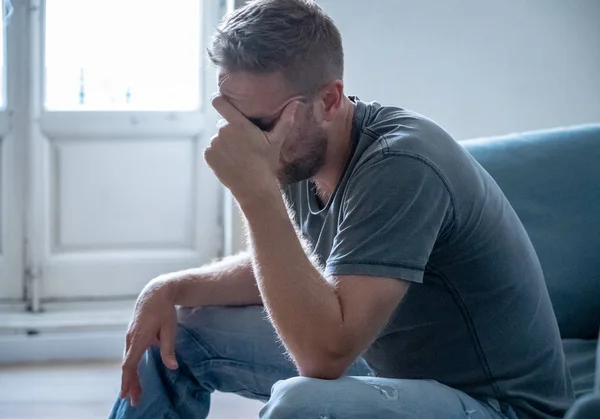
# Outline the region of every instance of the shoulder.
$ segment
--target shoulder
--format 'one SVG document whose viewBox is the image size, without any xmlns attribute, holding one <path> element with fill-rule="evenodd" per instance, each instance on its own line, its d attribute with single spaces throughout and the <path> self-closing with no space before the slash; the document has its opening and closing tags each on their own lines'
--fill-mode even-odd
<svg viewBox="0 0 600 419">
<path fill-rule="evenodd" d="M 442 127 L 432 120 L 418 113 L 402 108 L 390 106 L 383 106 L 376 102 L 368 103 L 365 118 L 361 128 L 361 135 L 369 137 L 371 141 L 370 146 L 364 150 L 358 162 L 357 167 L 379 160 L 384 157 L 395 156 L 403 156 L 416 158 L 434 164 L 444 155 L 460 147 L 454 140 Z"/>
</svg>

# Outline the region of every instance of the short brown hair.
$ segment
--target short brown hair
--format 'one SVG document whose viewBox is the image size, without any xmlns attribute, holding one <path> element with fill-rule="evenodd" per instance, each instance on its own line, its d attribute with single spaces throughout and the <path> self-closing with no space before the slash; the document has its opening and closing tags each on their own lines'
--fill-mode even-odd
<svg viewBox="0 0 600 419">
<path fill-rule="evenodd" d="M 344 62 L 341 34 L 331 18 L 312 0 L 254 0 L 226 16 L 213 37 L 208 53 L 212 63 L 229 71 L 241 71 L 257 74 L 282 73 L 290 86 L 295 93 L 314 94 L 325 84 L 336 79 L 342 79 Z"/>
</svg>

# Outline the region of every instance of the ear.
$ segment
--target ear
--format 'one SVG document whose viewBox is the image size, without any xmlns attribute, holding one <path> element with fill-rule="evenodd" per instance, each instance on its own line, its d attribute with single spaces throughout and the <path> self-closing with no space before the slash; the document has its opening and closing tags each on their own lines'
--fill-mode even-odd
<svg viewBox="0 0 600 419">
<path fill-rule="evenodd" d="M 343 81 L 339 80 L 336 80 L 329 83 L 322 88 L 320 94 L 320 104 L 323 121 L 328 122 L 334 119 L 342 104 L 344 96 L 344 88 Z"/>
</svg>

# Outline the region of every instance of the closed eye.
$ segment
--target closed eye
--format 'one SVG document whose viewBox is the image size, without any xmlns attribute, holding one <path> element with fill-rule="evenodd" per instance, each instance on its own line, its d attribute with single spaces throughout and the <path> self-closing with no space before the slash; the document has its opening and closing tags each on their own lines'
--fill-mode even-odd
<svg viewBox="0 0 600 419">
<path fill-rule="evenodd" d="M 265 120 L 258 118 L 249 118 L 250 121 L 257 127 L 261 130 L 266 132 L 271 131 L 274 127 L 276 123 L 276 119 L 270 120 Z"/>
</svg>

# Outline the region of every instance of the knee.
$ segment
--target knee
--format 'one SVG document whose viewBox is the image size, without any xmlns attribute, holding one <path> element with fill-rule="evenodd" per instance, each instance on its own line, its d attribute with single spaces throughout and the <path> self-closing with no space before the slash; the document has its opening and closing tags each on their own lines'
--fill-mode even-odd
<svg viewBox="0 0 600 419">
<path fill-rule="evenodd" d="M 149 385 L 153 382 L 163 381 L 166 383 L 172 383 L 180 374 L 179 369 L 173 370 L 166 367 L 161 356 L 160 347 L 157 345 L 153 345 L 146 350 L 144 355 L 140 360 L 138 366 L 138 375 L 143 384 Z M 198 337 L 183 326 L 179 324 L 177 328 L 174 345 L 176 359 L 180 366 L 185 365 L 193 365 L 194 363 L 203 362 L 211 357 L 210 351 L 201 344 Z"/>
<path fill-rule="evenodd" d="M 290 379 L 277 382 L 272 389 L 270 401 L 263 408 L 260 413 L 260 417 L 266 419 L 277 419 L 281 418 L 290 419 L 304 419 L 308 418 L 321 419 L 328 419 L 329 406 L 333 401 L 333 397 L 332 390 L 335 386 L 335 381 L 317 379 L 302 377 L 295 377 Z"/>
</svg>

